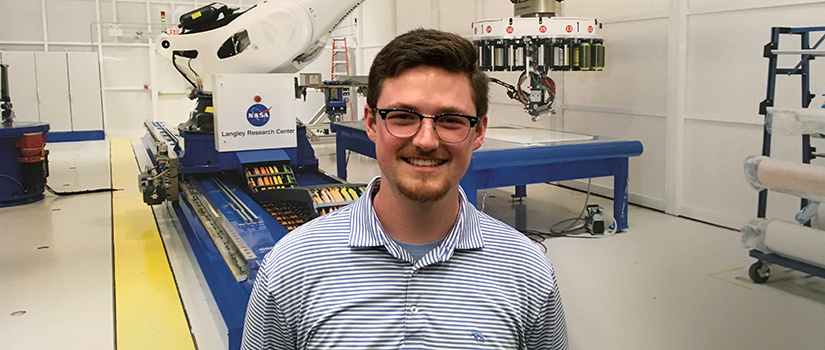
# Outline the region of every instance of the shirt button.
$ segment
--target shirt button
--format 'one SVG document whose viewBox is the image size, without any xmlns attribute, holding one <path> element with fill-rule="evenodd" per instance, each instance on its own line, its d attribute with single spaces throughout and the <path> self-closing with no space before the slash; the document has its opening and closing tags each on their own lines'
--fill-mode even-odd
<svg viewBox="0 0 825 350">
<path fill-rule="evenodd" d="M 413 314 L 417 314 L 419 312 L 419 308 L 418 310 L 417 306 L 414 305 L 410 307 L 410 312 Z"/>
</svg>

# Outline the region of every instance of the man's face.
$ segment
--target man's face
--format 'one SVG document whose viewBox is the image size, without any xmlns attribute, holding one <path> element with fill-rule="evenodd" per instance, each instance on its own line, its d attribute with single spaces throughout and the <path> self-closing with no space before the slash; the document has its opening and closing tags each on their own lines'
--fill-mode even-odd
<svg viewBox="0 0 825 350">
<path fill-rule="evenodd" d="M 457 192 L 458 183 L 465 173 L 470 163 L 472 151 L 478 149 L 482 144 L 487 122 L 486 116 L 480 116 L 477 126 L 472 128 L 467 138 L 457 143 L 446 143 L 439 139 L 435 131 L 432 119 L 424 119 L 418 132 L 411 137 L 399 138 L 388 133 L 385 123 L 378 114 L 370 110 L 365 118 L 368 136 L 376 145 L 376 155 L 382 175 L 382 187 L 388 185 L 409 199 L 420 202 L 435 201 L 452 192 Z M 474 116 L 476 112 L 469 80 L 464 74 L 451 72 L 438 68 L 426 66 L 420 66 L 405 71 L 397 77 L 386 79 L 383 83 L 381 94 L 374 109 L 401 108 L 410 110 L 426 115 L 438 115 L 444 113 L 457 113 Z"/>
</svg>

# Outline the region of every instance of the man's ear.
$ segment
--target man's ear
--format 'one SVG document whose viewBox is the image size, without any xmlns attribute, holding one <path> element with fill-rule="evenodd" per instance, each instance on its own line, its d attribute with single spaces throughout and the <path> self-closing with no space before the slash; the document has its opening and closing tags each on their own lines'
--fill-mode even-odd
<svg viewBox="0 0 825 350">
<path fill-rule="evenodd" d="M 476 150 L 482 146 L 487 127 L 488 119 L 486 115 L 483 115 L 479 120 L 475 128 L 473 143 L 473 150 Z"/>
<path fill-rule="evenodd" d="M 366 131 L 369 139 L 375 142 L 376 138 L 376 129 L 377 125 L 374 112 L 372 108 L 368 105 L 364 107 L 364 118 Z"/>
</svg>

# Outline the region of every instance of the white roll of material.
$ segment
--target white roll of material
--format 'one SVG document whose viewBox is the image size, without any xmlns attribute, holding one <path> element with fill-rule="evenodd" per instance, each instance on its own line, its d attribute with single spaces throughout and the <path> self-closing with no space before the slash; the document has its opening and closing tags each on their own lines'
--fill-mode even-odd
<svg viewBox="0 0 825 350">
<path fill-rule="evenodd" d="M 769 222 L 766 228 L 764 245 L 770 250 L 782 256 L 797 260 L 821 267 L 825 267 L 825 231 L 812 228 L 797 224 L 774 219 Z"/>
<path fill-rule="evenodd" d="M 790 135 L 804 135 L 808 134 L 813 136 L 818 137 L 825 133 L 825 109 L 821 108 L 800 108 L 792 109 L 768 107 L 765 125 L 769 133 L 775 133 L 779 132 Z"/>
<path fill-rule="evenodd" d="M 825 167 L 774 159 L 763 156 L 753 156 L 746 159 L 744 166 L 746 179 L 751 186 L 758 190 L 767 189 L 792 195 L 820 202 L 825 202 Z"/>
</svg>

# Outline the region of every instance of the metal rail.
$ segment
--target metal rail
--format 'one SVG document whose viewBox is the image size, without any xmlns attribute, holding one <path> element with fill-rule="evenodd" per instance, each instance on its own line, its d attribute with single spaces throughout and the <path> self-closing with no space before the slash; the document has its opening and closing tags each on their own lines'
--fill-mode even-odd
<svg viewBox="0 0 825 350">
<path fill-rule="evenodd" d="M 230 204 L 230 207 L 234 210 L 243 218 L 245 223 L 258 222 L 260 218 L 234 194 L 225 184 L 220 178 L 214 177 L 213 181 L 221 191 L 223 195 L 227 198 Z"/>
<path fill-rule="evenodd" d="M 249 279 L 249 262 L 258 258 L 238 234 L 228 221 L 215 206 L 209 198 L 200 193 L 197 186 L 187 180 L 182 182 L 181 187 L 181 191 L 185 196 L 198 216 L 238 282 L 243 282 Z"/>
</svg>

